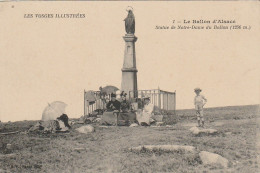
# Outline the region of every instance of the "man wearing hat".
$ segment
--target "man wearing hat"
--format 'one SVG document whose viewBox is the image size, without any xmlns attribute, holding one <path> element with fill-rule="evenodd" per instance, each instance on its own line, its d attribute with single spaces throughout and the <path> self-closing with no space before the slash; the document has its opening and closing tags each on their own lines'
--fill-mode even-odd
<svg viewBox="0 0 260 173">
<path fill-rule="evenodd" d="M 195 99 L 194 97 L 194 102 L 197 118 L 198 122 L 198 126 L 200 127 L 204 127 L 204 123 L 203 110 L 204 105 L 207 103 L 207 99 L 202 95 L 200 95 L 200 94 L 202 90 L 199 88 L 195 88 L 194 91 L 196 94 Z"/>
<path fill-rule="evenodd" d="M 126 94 L 123 90 L 121 94 L 120 93 L 121 99 L 121 106 L 120 108 L 121 110 L 119 114 L 118 119 L 119 125 L 129 125 L 135 122 L 136 120 L 136 116 L 135 112 L 133 112 L 130 104 L 128 100 L 126 99 L 127 93 Z"/>
<path fill-rule="evenodd" d="M 112 93 L 111 95 L 111 99 L 107 104 L 106 106 L 107 110 L 108 111 L 105 111 L 101 117 L 101 124 L 108 125 L 116 125 L 117 123 L 117 119 L 120 109 L 120 103 L 116 98 L 116 94 Z"/>
<path fill-rule="evenodd" d="M 111 100 L 108 102 L 107 107 L 106 105 L 108 111 L 115 111 L 115 110 L 119 111 L 120 109 L 120 103 L 117 99 L 116 101 L 116 94 L 112 93 L 111 96 Z"/>
</svg>

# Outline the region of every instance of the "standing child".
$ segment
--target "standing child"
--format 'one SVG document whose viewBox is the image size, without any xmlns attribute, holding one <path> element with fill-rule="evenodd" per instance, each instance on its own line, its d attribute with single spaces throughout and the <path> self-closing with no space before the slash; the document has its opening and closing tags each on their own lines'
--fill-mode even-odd
<svg viewBox="0 0 260 173">
<path fill-rule="evenodd" d="M 203 91 L 199 88 L 195 88 L 194 91 L 196 94 L 195 99 L 194 97 L 194 102 L 197 118 L 198 122 L 198 126 L 200 127 L 204 127 L 204 123 L 203 110 L 204 105 L 207 103 L 207 99 L 202 95 L 200 95 L 200 92 Z"/>
</svg>

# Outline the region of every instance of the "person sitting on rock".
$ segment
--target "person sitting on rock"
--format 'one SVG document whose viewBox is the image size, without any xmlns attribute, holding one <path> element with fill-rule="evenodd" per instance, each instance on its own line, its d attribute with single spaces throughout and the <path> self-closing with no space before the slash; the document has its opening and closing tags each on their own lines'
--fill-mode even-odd
<svg viewBox="0 0 260 173">
<path fill-rule="evenodd" d="M 132 111 L 131 106 L 129 102 L 126 98 L 126 93 L 123 92 L 120 94 L 121 98 L 121 110 L 118 117 L 118 125 L 129 125 L 133 123 L 135 123 L 136 119 L 136 114 Z"/>
<path fill-rule="evenodd" d="M 64 123 L 65 127 L 71 128 L 71 126 L 69 124 L 69 119 L 67 115 L 68 114 L 62 114 L 61 116 L 56 119 L 59 120 L 60 120 Z"/>
<path fill-rule="evenodd" d="M 107 111 L 120 111 L 120 107 L 121 103 L 117 100 L 116 99 L 116 94 L 112 93 L 111 96 L 111 101 L 108 102 L 106 108 L 107 106 Z"/>
<path fill-rule="evenodd" d="M 147 126 L 151 124 L 150 123 L 152 119 L 152 115 L 154 108 L 154 103 L 153 105 L 150 101 L 150 97 L 144 97 L 144 106 L 142 110 L 139 109 L 136 116 L 138 123 L 141 125 Z"/>
<path fill-rule="evenodd" d="M 128 101 L 126 100 L 126 96 L 127 94 L 123 92 L 120 94 L 121 98 L 121 108 L 120 106 L 121 112 L 125 113 L 130 111 L 130 105 Z"/>
</svg>

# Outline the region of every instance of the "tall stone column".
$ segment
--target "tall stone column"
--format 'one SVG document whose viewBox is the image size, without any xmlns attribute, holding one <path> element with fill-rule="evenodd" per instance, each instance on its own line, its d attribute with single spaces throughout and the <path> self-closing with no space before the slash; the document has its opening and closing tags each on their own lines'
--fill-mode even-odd
<svg viewBox="0 0 260 173">
<path fill-rule="evenodd" d="M 138 70 L 136 68 L 136 60 L 135 47 L 135 43 L 137 40 L 137 36 L 136 38 L 134 34 L 127 34 L 122 38 L 126 41 L 125 42 L 124 63 L 123 64 L 122 72 L 121 91 L 123 91 L 127 93 L 129 97 L 129 91 L 137 91 L 137 74 Z M 137 97 L 137 92 L 131 92 L 131 98 L 136 97 Z"/>
</svg>

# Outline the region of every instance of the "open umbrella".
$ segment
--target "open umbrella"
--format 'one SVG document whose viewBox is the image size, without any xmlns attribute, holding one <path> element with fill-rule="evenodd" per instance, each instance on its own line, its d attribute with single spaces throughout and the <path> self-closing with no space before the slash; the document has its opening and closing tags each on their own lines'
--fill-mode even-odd
<svg viewBox="0 0 260 173">
<path fill-rule="evenodd" d="M 108 85 L 109 86 L 104 86 L 106 87 L 102 88 L 102 92 L 105 92 L 107 94 L 115 93 L 118 89 L 119 90 L 118 88 L 114 86 Z"/>
<path fill-rule="evenodd" d="M 44 110 L 42 114 L 42 120 L 44 121 L 53 120 L 57 120 L 55 119 L 61 116 L 61 115 L 65 113 L 65 109 L 67 105 L 63 102 L 59 101 L 54 101 L 56 102 L 53 102 L 47 106 Z"/>
</svg>

